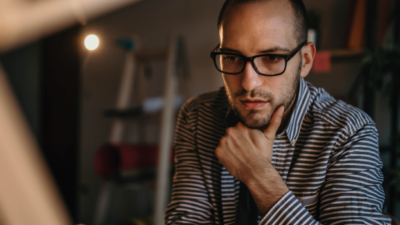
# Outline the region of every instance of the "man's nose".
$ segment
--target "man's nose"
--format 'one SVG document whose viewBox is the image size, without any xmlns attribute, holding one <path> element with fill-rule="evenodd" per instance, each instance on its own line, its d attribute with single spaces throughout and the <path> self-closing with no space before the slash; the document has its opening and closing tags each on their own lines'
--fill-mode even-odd
<svg viewBox="0 0 400 225">
<path fill-rule="evenodd" d="M 242 77 L 241 82 L 241 86 L 246 90 L 249 92 L 256 88 L 261 86 L 262 84 L 262 76 L 257 73 L 251 62 L 247 62 L 245 66 L 245 68 L 242 74 L 241 75 Z"/>
</svg>

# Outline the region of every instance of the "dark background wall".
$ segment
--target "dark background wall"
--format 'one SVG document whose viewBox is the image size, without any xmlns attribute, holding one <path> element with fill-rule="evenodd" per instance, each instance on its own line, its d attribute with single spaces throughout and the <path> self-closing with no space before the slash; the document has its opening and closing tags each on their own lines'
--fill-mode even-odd
<svg viewBox="0 0 400 225">
<path fill-rule="evenodd" d="M 41 137 L 39 140 L 42 150 L 65 201 L 71 215 L 76 219 L 77 205 L 77 189 L 79 141 L 80 107 L 80 64 L 78 50 L 78 36 L 80 29 L 78 26 L 61 32 L 46 38 L 42 40 L 41 69 L 41 87 L 40 91 L 41 97 Z"/>
</svg>

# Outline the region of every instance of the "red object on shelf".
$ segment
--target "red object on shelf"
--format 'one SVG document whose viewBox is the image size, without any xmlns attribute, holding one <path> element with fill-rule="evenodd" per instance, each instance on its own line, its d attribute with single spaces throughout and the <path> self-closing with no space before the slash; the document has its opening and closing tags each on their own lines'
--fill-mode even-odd
<svg viewBox="0 0 400 225">
<path fill-rule="evenodd" d="M 152 167 L 156 167 L 158 160 L 158 145 L 147 145 L 143 144 L 135 145 L 123 144 L 119 144 L 118 149 L 120 156 L 120 160 L 119 170 L 128 170 L 141 168 Z"/>
<path fill-rule="evenodd" d="M 109 178 L 117 171 L 125 171 L 137 169 L 148 168 L 152 168 L 156 167 L 158 163 L 159 153 L 159 149 L 157 145 L 145 144 L 103 144 L 97 151 L 94 157 L 94 166 L 96 173 L 100 176 L 104 178 Z M 171 151 L 171 161 L 173 161 L 174 151 Z"/>
<path fill-rule="evenodd" d="M 326 72 L 330 72 L 331 70 L 331 56 L 329 52 L 325 51 L 320 51 L 316 53 L 314 60 L 313 68 L 313 72 L 321 73 Z"/>
<path fill-rule="evenodd" d="M 96 152 L 94 158 L 94 168 L 97 174 L 102 177 L 105 178 L 110 178 L 113 173 L 118 170 L 118 169 L 120 162 L 120 157 L 116 146 L 109 144 L 103 144 Z"/>
</svg>

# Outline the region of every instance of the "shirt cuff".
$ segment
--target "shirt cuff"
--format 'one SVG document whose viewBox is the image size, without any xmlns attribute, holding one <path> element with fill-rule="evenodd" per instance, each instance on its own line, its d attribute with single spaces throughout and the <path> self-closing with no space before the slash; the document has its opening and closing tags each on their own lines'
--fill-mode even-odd
<svg viewBox="0 0 400 225">
<path fill-rule="evenodd" d="M 286 224 L 290 225 L 301 224 L 307 224 L 311 225 L 316 224 L 321 224 L 315 220 L 307 210 L 291 191 L 289 191 L 280 199 L 274 205 L 269 211 L 262 219 L 259 225 L 280 224 Z"/>
</svg>

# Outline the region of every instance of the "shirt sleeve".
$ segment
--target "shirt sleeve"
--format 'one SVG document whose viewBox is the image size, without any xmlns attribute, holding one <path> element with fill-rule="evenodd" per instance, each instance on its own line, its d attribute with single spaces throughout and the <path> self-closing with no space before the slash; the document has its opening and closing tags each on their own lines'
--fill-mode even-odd
<svg viewBox="0 0 400 225">
<path fill-rule="evenodd" d="M 166 211 L 165 224 L 213 224 L 212 219 L 212 209 L 213 207 L 210 203 L 207 191 L 205 186 L 201 168 L 195 146 L 194 128 L 190 127 L 191 112 L 187 110 L 188 107 L 183 106 L 180 111 L 178 116 L 174 142 L 175 152 L 175 172 L 173 180 L 171 200 Z"/>
<path fill-rule="evenodd" d="M 348 138 L 344 138 L 338 148 L 332 151 L 327 168 L 325 182 L 320 191 L 319 204 L 319 217 L 315 218 L 312 216 L 291 191 L 284 195 L 261 220 L 260 224 L 333 224 L 391 224 L 391 217 L 382 214 L 382 209 L 385 196 L 384 191 L 382 187 L 383 177 L 381 170 L 382 166 L 378 148 L 378 135 L 374 124 L 367 124 L 360 129 L 353 135 Z"/>
</svg>

